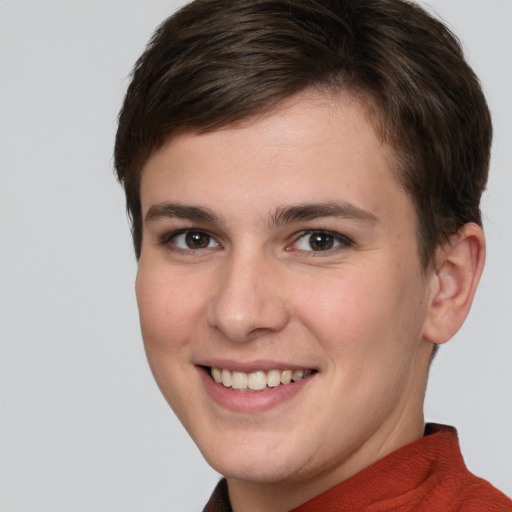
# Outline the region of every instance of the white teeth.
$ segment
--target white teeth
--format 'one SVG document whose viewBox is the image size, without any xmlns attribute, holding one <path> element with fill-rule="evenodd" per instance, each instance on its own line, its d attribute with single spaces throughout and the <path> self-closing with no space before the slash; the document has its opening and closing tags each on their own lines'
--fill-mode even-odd
<svg viewBox="0 0 512 512">
<path fill-rule="evenodd" d="M 225 387 L 229 388 L 231 387 L 236 390 L 242 390 L 261 391 L 267 388 L 273 388 L 282 385 L 286 385 L 292 382 L 297 382 L 310 375 L 313 370 L 285 370 L 273 369 L 266 373 L 263 371 L 258 371 L 248 374 L 244 372 L 233 371 L 212 367 L 211 374 L 215 382 L 221 384 Z"/>
<path fill-rule="evenodd" d="M 290 370 L 283 370 L 280 377 L 280 382 L 283 384 L 288 384 L 291 382 L 292 378 L 292 371 Z"/>
<path fill-rule="evenodd" d="M 246 373 L 238 372 L 233 372 L 232 375 L 231 385 L 233 389 L 247 389 L 248 385 L 248 377 Z"/>
<path fill-rule="evenodd" d="M 300 380 L 304 377 L 304 371 L 302 370 L 294 370 L 292 374 L 292 379 L 295 383 L 296 382 Z"/>
<path fill-rule="evenodd" d="M 223 369 L 221 373 L 222 378 L 222 382 L 223 386 L 227 387 L 231 387 L 231 373 L 229 370 Z"/>
<path fill-rule="evenodd" d="M 267 375 L 267 386 L 270 387 L 276 387 L 281 383 L 280 379 L 281 373 L 279 370 L 270 370 Z"/>
<path fill-rule="evenodd" d="M 220 383 L 222 382 L 222 375 L 221 371 L 217 368 L 212 368 L 211 372 L 213 379 L 214 377 L 215 382 Z"/>
<path fill-rule="evenodd" d="M 249 374 L 248 381 L 248 385 L 249 389 L 256 390 L 264 390 L 267 385 L 267 378 L 264 372 L 260 371 Z"/>
</svg>

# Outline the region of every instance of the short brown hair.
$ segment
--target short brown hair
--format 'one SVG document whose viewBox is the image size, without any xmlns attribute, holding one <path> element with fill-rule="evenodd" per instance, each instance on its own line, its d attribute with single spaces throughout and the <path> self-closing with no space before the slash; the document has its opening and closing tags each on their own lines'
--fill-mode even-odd
<svg viewBox="0 0 512 512">
<path fill-rule="evenodd" d="M 115 148 L 115 169 L 125 189 L 136 255 L 140 255 L 142 236 L 142 218 L 139 190 L 142 168 L 149 156 L 178 131 L 209 131 L 270 111 L 283 100 L 307 88 L 318 88 L 335 92 L 347 91 L 365 95 L 372 104 L 375 124 L 383 140 L 392 145 L 398 161 L 397 177 L 414 202 L 418 220 L 418 236 L 420 256 L 425 267 L 431 260 L 437 245 L 468 222 L 481 224 L 480 199 L 487 180 L 492 130 L 489 111 L 477 77 L 464 59 L 460 43 L 447 27 L 416 4 L 403 0 L 195 0 L 178 11 L 160 26 L 135 66 L 119 119 Z"/>
</svg>

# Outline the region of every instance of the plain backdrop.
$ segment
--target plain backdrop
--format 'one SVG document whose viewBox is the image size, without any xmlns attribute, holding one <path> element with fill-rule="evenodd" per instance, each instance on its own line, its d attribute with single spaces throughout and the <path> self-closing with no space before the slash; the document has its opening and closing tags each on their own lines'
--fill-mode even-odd
<svg viewBox="0 0 512 512">
<path fill-rule="evenodd" d="M 113 177 L 111 156 L 117 116 L 130 70 L 156 26 L 184 2 L 157 0 L 0 0 L 0 511 L 5 512 L 184 512 L 201 510 L 219 476 L 206 465 L 161 396 L 147 367 L 140 337 L 133 285 L 136 268 L 124 207 L 123 193 Z M 512 370 L 512 340 L 510 325 L 512 314 L 512 177 L 512 0 L 431 0 L 430 5 L 461 37 L 469 59 L 482 80 L 494 118 L 495 138 L 490 181 L 484 200 L 488 253 L 487 267 L 472 311 L 462 331 L 442 348 L 432 370 L 426 402 L 427 419 L 457 425 L 468 467 L 512 496 Z"/>
</svg>

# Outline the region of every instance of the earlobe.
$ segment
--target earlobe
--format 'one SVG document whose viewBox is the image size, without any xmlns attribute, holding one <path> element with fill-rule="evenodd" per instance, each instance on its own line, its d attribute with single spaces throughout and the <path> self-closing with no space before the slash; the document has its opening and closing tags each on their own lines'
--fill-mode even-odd
<svg viewBox="0 0 512 512">
<path fill-rule="evenodd" d="M 439 248 L 436 256 L 435 269 L 432 273 L 431 280 L 431 294 L 429 300 L 429 310 L 423 331 L 423 337 L 436 344 L 444 343 L 454 336 L 464 322 L 468 314 L 483 270 L 485 259 L 485 238 L 481 227 L 474 223 L 468 223 L 463 226 L 459 232 L 451 237 L 448 242 Z"/>
</svg>

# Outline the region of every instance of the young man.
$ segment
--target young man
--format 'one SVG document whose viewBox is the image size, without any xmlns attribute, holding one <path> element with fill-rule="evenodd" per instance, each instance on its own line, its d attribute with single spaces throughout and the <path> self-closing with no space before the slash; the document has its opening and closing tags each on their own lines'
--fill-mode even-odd
<svg viewBox="0 0 512 512">
<path fill-rule="evenodd" d="M 139 267 L 136 290 L 147 357 L 159 387 L 208 462 L 224 476 L 205 510 L 247 512 L 338 510 L 407 511 L 512 511 L 512 501 L 465 469 L 453 427 L 424 424 L 423 403 L 429 364 L 436 349 L 454 335 L 466 318 L 484 265 L 485 246 L 478 203 L 487 178 L 492 125 L 483 94 L 452 33 L 414 4 L 398 0 L 195 0 L 163 23 L 137 64 L 120 116 L 115 152 L 116 170 L 125 188 Z"/>
</svg>

